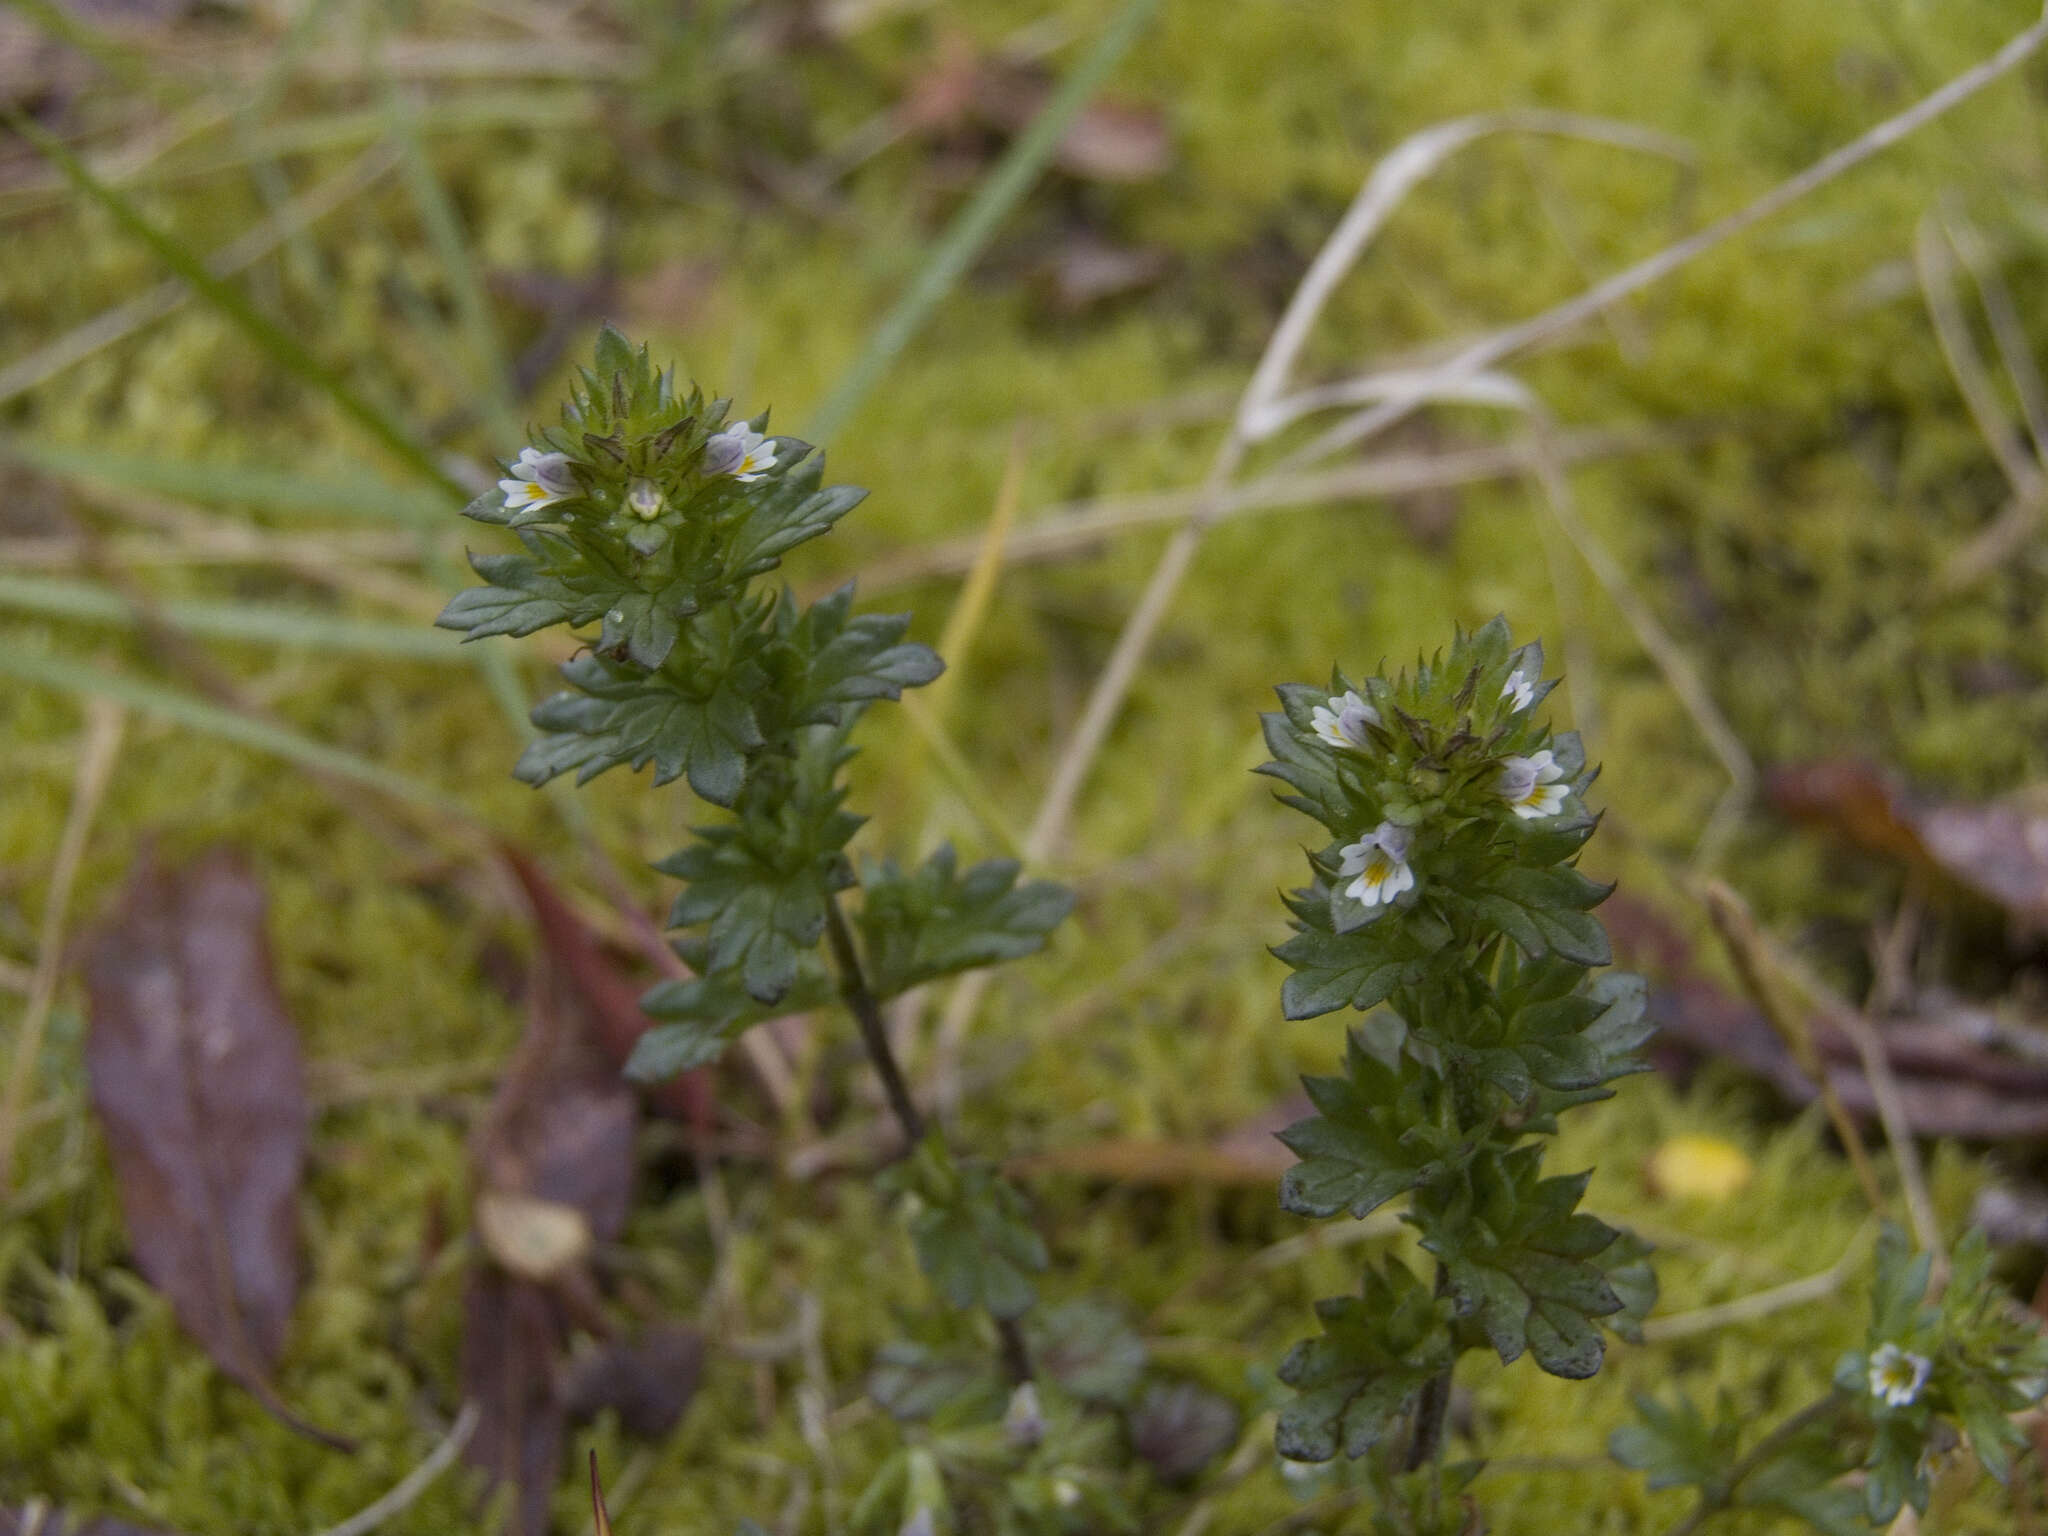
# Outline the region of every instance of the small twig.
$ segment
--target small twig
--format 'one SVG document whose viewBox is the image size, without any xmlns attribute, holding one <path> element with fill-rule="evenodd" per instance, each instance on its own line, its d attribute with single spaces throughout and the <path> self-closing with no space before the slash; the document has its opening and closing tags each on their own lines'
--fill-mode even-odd
<svg viewBox="0 0 2048 1536">
<path fill-rule="evenodd" d="M 93 823 L 119 753 L 126 713 L 118 704 L 93 698 L 87 702 L 85 740 L 79 756 L 71 803 L 46 896 L 28 1002 L 16 1038 L 4 1097 L 0 1097 L 0 1196 L 11 1188 L 17 1135 L 41 1053 L 44 1035 L 61 975 L 66 921 L 76 880 Z"/>
<path fill-rule="evenodd" d="M 1707 881 L 1699 893 L 1745 988 L 1792 1054 L 1798 1067 L 1814 1084 L 1872 1210 L 1882 1214 L 1888 1205 L 1861 1135 L 1833 1087 L 1804 1012 L 1784 997 L 1776 982 L 1784 970 L 1743 899 L 1721 881 Z"/>
<path fill-rule="evenodd" d="M 1988 369 L 1972 335 L 1956 289 L 1952 254 L 1933 214 L 1922 217 L 1915 236 L 1914 258 L 1924 300 L 1944 358 L 1975 424 L 2018 500 L 2037 504 L 2043 495 L 2043 476 L 2007 420 L 1989 376 Z"/>
<path fill-rule="evenodd" d="M 1615 558 L 1581 521 L 1569 484 L 1551 447 L 1553 428 L 1545 412 L 1533 411 L 1535 475 L 1553 521 L 1565 534 L 1630 627 L 1728 775 L 1730 782 L 1695 844 L 1693 867 L 1710 869 L 1752 800 L 1758 776 L 1748 751 L 1725 718 L 1691 660 L 1644 602 Z"/>
<path fill-rule="evenodd" d="M 480 1419 L 480 1411 L 475 1401 L 465 1401 L 447 1434 L 422 1462 L 380 1498 L 350 1518 L 322 1532 L 318 1536 L 364 1536 L 412 1505 L 455 1459 L 465 1447 L 475 1431 Z"/>
<path fill-rule="evenodd" d="M 1823 1272 L 1729 1301 L 1643 1322 L 1642 1333 L 1646 1342 L 1655 1343 L 1707 1333 L 1726 1327 L 1756 1321 L 1778 1312 L 1829 1298 L 1840 1290 L 1860 1256 L 1869 1225 L 1855 1237 L 1834 1264 Z"/>
</svg>

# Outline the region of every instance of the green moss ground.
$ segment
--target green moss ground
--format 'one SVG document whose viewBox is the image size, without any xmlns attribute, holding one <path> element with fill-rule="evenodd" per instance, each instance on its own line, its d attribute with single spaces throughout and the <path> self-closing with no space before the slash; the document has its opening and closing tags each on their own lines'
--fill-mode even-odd
<svg viewBox="0 0 2048 1536">
<path fill-rule="evenodd" d="M 1030 422 L 1023 507 L 1197 480 L 1219 426 L 1116 427 L 1118 412 L 1241 385 L 1290 287 L 1378 154 L 1441 117 L 1526 104 L 1613 115 L 1683 136 L 1698 152 L 1692 184 L 1663 162 L 1575 144 L 1496 142 L 1465 153 L 1415 195 L 1331 309 L 1308 361 L 1317 370 L 1516 318 L 1757 193 L 2024 26 L 2025 3 L 1790 6 L 1763 0 L 1186 4 L 1167 5 L 1116 89 L 1167 104 L 1176 153 L 1164 177 L 1130 187 L 1044 186 L 1009 224 L 988 270 L 1074 217 L 1174 255 L 1161 288 L 1081 318 L 1052 316 L 1015 280 L 970 278 L 841 434 L 832 467 L 875 494 L 791 575 L 807 586 L 984 523 L 1019 419 Z M 1996 512 L 2002 493 L 1902 269 L 1921 213 L 1950 196 L 1988 231 L 2026 316 L 2048 281 L 2039 68 L 1526 366 L 1523 375 L 1567 426 L 1720 423 L 1710 444 L 1637 455 L 1576 474 L 1583 515 L 1677 637 L 1760 762 L 1863 752 L 1952 793 L 1985 794 L 2041 777 L 2048 752 L 2047 609 L 2037 548 L 1961 599 L 1932 599 L 1929 575 Z M 1581 567 L 1555 591 L 1535 495 L 1517 484 L 1466 491 L 1444 548 L 1419 547 L 1385 503 L 1345 504 L 1228 524 L 1212 534 L 1084 797 L 1064 866 L 1085 904 L 1051 954 L 1003 979 L 980 1018 L 965 1135 L 1016 1154 L 1114 1136 L 1208 1137 L 1249 1121 L 1337 1053 L 1337 1024 L 1279 1021 L 1276 888 L 1297 878 L 1299 829 L 1247 775 L 1271 682 L 1399 658 L 1493 612 L 1595 662 L 1568 694 L 1607 769 L 1598 794 L 1636 847 L 1682 859 L 1723 782 L 1675 699 Z M 19 1197 L 0 1212 L 0 1500 L 35 1493 L 192 1532 L 308 1533 L 369 1503 L 433 1443 L 418 1406 L 450 1407 L 460 1319 L 455 1253 L 421 1265 L 429 1210 L 463 1210 L 466 1127 L 488 1089 L 388 1093 L 321 1113 L 305 1216 L 311 1276 L 281 1379 L 286 1399 L 364 1445 L 344 1459 L 286 1433 L 216 1375 L 127 1268 L 112 1185 L 83 1100 L 76 995 L 66 994 L 44 1057 Z M 703 166 L 662 192 L 596 92 L 550 87 L 585 126 L 439 135 L 432 149 L 488 266 L 587 272 L 613 216 L 628 277 L 687 262 L 715 274 L 688 312 L 624 313 L 658 353 L 802 429 L 955 201 L 915 145 L 885 153 L 845 185 L 842 216 L 822 221 Z M 313 1059 L 415 1080 L 504 1055 L 520 1019 L 487 978 L 492 946 L 525 943 L 474 880 L 395 866 L 383 840 L 287 766 L 137 717 L 80 875 L 76 914 L 105 905 L 146 837 L 174 855 L 223 841 L 247 848 L 269 883 L 281 974 Z M 799 1368 L 714 1357 L 701 1398 L 666 1445 L 634 1448 L 607 1423 L 582 1436 L 619 1475 L 621 1533 L 721 1531 L 813 1490 L 797 1531 L 822 1531 L 887 1445 L 857 1386 L 896 1309 L 926 1304 L 913 1262 L 858 1175 L 799 1185 L 732 1168 L 734 1333 L 774 1334 L 808 1292 L 822 1308 L 835 1436 L 824 1464 L 798 1429 Z M 1667 1310 L 1724 1300 L 1826 1267 L 1865 1222 L 1854 1184 L 1815 1131 L 1712 1072 L 1688 1094 L 1642 1079 L 1571 1127 L 1557 1166 L 1598 1165 L 1593 1205 L 1659 1239 Z M 1202 1378 L 1256 1414 L 1313 1298 L 1352 1283 L 1346 1249 L 1265 1273 L 1251 1256 L 1301 1228 L 1261 1197 L 1047 1179 L 1033 1190 L 1057 1259 L 1047 1293 L 1122 1292 L 1169 1368 Z M 1801 1402 L 1860 1327 L 1852 1295 L 1663 1348 L 1622 1349 L 1592 1386 L 1469 1364 L 1497 1532 L 1655 1532 L 1676 1510 L 1595 1457 L 1630 1393 L 1677 1382 L 1769 1412 Z M 269 465 L 337 481 L 394 473 L 216 317 L 188 307 L 8 408 L 7 430 L 110 451 Z M 1012 825 L 1027 822 L 1064 736 L 1162 542 L 1142 532 L 1083 562 L 1008 570 L 949 696 L 949 727 Z M 456 791 L 493 825 L 574 872 L 573 840 L 545 802 L 507 779 L 516 741 L 471 672 L 221 646 L 222 661 L 306 732 Z M 433 421 L 467 400 L 459 347 L 419 316 L 445 316 L 452 292 L 395 180 L 320 227 L 318 270 L 268 262 L 255 287 L 366 390 Z M 0 702 L 0 956 L 27 964 L 74 769 L 76 701 L 10 683 Z M 0 304 L 10 358 L 157 279 L 151 260 L 92 211 L 67 206 L 8 222 Z M 745 74 L 689 125 L 692 153 L 743 151 L 761 92 L 796 91 L 816 144 L 833 144 L 923 67 L 937 23 L 907 13 L 776 79 Z M 1789 936 L 1882 915 L 1894 888 L 1757 813 L 1722 869 Z M 865 731 L 869 849 L 984 839 L 902 718 L 880 710 Z M 696 1313 L 713 1267 L 701 1197 L 686 1186 L 644 1204 L 625 1243 L 633 1272 L 666 1307 Z M 1759 1162 L 1751 1190 L 1713 1210 L 1653 1201 L 1638 1176 L 1647 1152 L 1680 1129 L 1733 1137 Z M 602 840 L 632 870 L 669 847 L 690 808 L 617 776 L 584 793 Z M 199 249 L 230 239 L 262 211 L 245 173 L 152 185 L 145 204 Z M 142 651 L 102 631 L 10 620 L 0 644 L 148 669 Z M 326 600 L 283 578 L 185 566 L 144 576 L 163 593 Z M 1299 1506 L 1265 1469 L 1222 1497 L 1211 1530 L 1254 1532 Z M 450 1476 L 387 1531 L 468 1530 L 470 1489 Z M 1944 1149 L 1935 1186 L 1952 1230 L 1984 1174 L 1979 1160 Z M 987 43 L 1043 13 L 987 0 L 947 19 Z M 936 638 L 954 589 L 931 581 L 887 594 Z M 424 6 L 418 28 L 476 35 L 481 13 Z M 1946 1530 L 2009 1530 L 1989 1495 Z M 345 163 L 334 151 L 289 162 L 301 185 Z M 1092 0 L 1059 13 L 1076 37 L 1108 14 Z M 580 1494 L 563 1479 L 560 1528 L 579 1529 Z M 1609 841 L 1602 872 L 1645 878 Z M 1853 947 L 1818 957 L 1855 984 Z M 623 107 L 652 112 L 667 75 Z"/>
</svg>

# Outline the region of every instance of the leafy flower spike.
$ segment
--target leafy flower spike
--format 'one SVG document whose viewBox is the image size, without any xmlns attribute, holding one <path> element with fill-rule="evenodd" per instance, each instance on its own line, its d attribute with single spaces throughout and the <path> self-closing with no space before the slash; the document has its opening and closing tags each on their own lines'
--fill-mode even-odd
<svg viewBox="0 0 2048 1536">
<path fill-rule="evenodd" d="M 1392 1255 L 1368 1265 L 1359 1293 L 1316 1303 L 1323 1334 L 1297 1345 L 1278 1372 L 1297 1395 L 1279 1414 L 1277 1448 L 1288 1459 L 1365 1458 L 1382 1508 L 1408 1500 L 1401 1477 L 1420 1477 L 1422 1506 L 1457 1511 L 1435 1468 L 1455 1361 L 1477 1348 L 1571 1379 L 1594 1375 L 1604 1359 L 1603 1328 L 1628 1335 L 1655 1294 L 1643 1244 L 1578 1209 L 1587 1175 L 1544 1176 L 1542 1142 L 1563 1110 L 1607 1095 L 1610 1081 L 1644 1067 L 1634 1052 L 1648 1035 L 1641 978 L 1593 972 L 1610 961 L 1608 938 L 1591 911 L 1609 892 L 1574 866 L 1595 825 L 1575 798 L 1591 781 L 1576 735 L 1554 735 L 1532 715 L 1544 692 L 1539 647 L 1514 648 L 1500 619 L 1399 677 L 1280 687 L 1281 712 L 1264 717 L 1272 761 L 1261 770 L 1287 786 L 1282 801 L 1321 823 L 1334 840 L 1308 852 L 1314 881 L 1287 897 L 1297 933 L 1274 951 L 1290 968 L 1280 999 L 1291 1020 L 1352 1008 L 1367 1015 L 1348 1032 L 1342 1075 L 1304 1080 L 1316 1113 L 1280 1136 L 1300 1160 L 1281 1182 L 1281 1205 L 1305 1217 L 1361 1217 L 1398 1198 L 1437 1270 L 1432 1282 Z"/>
</svg>

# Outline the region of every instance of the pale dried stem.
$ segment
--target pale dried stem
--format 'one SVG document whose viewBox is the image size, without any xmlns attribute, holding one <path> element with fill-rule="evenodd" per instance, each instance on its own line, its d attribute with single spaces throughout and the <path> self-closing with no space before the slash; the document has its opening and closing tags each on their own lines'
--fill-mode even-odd
<svg viewBox="0 0 2048 1536">
<path fill-rule="evenodd" d="M 1968 323 L 1957 290 L 1952 254 L 1932 214 L 1922 217 L 1916 231 L 1914 259 L 1923 297 L 1947 366 L 1980 433 L 2005 476 L 2017 500 L 2038 504 L 2044 491 L 2042 471 L 2028 455 L 2010 425 Z"/>
<path fill-rule="evenodd" d="M 1573 297 L 1528 319 L 1477 338 L 1459 350 L 1437 371 L 1438 386 L 1462 382 L 1539 342 L 1575 328 L 1621 300 L 1660 281 L 1717 246 L 1767 220 L 1813 192 L 1888 149 L 2018 67 L 2048 43 L 2048 13 L 1991 56 L 1732 213 Z M 1407 416 L 1432 397 L 1427 392 L 1373 406 L 1333 428 L 1282 462 L 1286 470 L 1317 462 L 1373 436 Z"/>
<path fill-rule="evenodd" d="M 1834 1264 L 1825 1271 L 1730 1301 L 1644 1321 L 1642 1328 L 1643 1339 L 1652 1344 L 1699 1335 L 1760 1320 L 1782 1311 L 1824 1300 L 1836 1295 L 1859 1266 L 1869 1227 L 1855 1237 Z"/>
<path fill-rule="evenodd" d="M 350 1518 L 322 1532 L 318 1536 L 365 1536 L 410 1507 L 454 1461 L 473 1436 L 481 1417 L 477 1403 L 465 1400 L 447 1434 L 423 1461 L 381 1497 Z"/>
<path fill-rule="evenodd" d="M 11 1188 L 17 1132 L 31 1089 L 61 975 L 67 919 L 73 891 L 95 817 L 118 757 L 125 721 L 125 711 L 111 702 L 93 698 L 86 703 L 86 728 L 75 777 L 71 805 L 60 841 L 44 906 L 30 993 L 15 1044 L 4 1099 L 0 1099 L 0 1196 Z"/>
<path fill-rule="evenodd" d="M 1309 509 L 1341 501 L 1398 496 L 1434 489 L 1524 476 L 1533 470 L 1533 449 L 1520 442 L 1450 449 L 1435 453 L 1393 454 L 1310 474 L 1261 476 L 1232 487 L 1219 503 L 1211 523 L 1252 515 Z M 1003 558 L 1011 566 L 1086 555 L 1114 537 L 1181 522 L 1202 502 L 1200 487 L 1170 491 L 1051 504 L 1009 532 Z M 1558 462 L 1572 464 L 1685 446 L 1731 430 L 1729 424 L 1691 423 L 1662 428 L 1560 432 L 1553 439 Z M 946 540 L 864 569 L 859 575 L 861 591 L 871 593 L 920 580 L 961 575 L 971 570 L 983 543 L 980 534 Z"/>
<path fill-rule="evenodd" d="M 1672 639 L 1606 546 L 1595 538 L 1579 516 L 1569 483 L 1549 446 L 1553 429 L 1544 412 L 1535 413 L 1535 473 L 1551 518 L 1570 541 L 1629 626 L 1640 646 L 1651 658 L 1729 776 L 1730 786 L 1720 798 L 1695 844 L 1693 864 L 1696 869 L 1711 868 L 1751 803 L 1758 776 L 1748 751 L 1720 711 L 1689 655 Z"/>
<path fill-rule="evenodd" d="M 2003 368 L 2014 389 L 2028 433 L 2036 465 L 2048 471 L 2048 383 L 2044 381 L 2010 291 L 1978 228 L 1958 209 L 1946 210 L 1942 220 L 1950 244 L 1963 262 L 1976 286 Z"/>
<path fill-rule="evenodd" d="M 1816 1088 L 1831 1125 L 1844 1149 L 1871 1210 L 1882 1215 L 1888 1204 L 1860 1132 L 1835 1091 L 1804 1011 L 1785 995 L 1780 983 L 1786 977 L 1782 959 L 1763 933 L 1746 902 L 1724 882 L 1709 880 L 1692 891 L 1703 902 L 1743 986 L 1799 1066 Z"/>
</svg>

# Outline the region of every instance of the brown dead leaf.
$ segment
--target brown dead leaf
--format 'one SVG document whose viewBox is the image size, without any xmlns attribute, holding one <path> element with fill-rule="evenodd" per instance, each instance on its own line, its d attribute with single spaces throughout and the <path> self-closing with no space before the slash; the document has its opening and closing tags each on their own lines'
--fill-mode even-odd
<svg viewBox="0 0 2048 1536">
<path fill-rule="evenodd" d="M 1904 1118 L 1916 1134 L 1983 1141 L 2048 1139 L 2048 1073 L 2040 1060 L 1989 1047 L 1981 1013 L 1932 991 L 1915 998 L 1913 1012 L 1873 1020 L 1897 1080 Z M 1622 963 L 1644 972 L 1652 981 L 1650 1013 L 1659 1028 L 1648 1049 L 1662 1067 L 1681 1065 L 1684 1057 L 1728 1058 L 1766 1081 L 1791 1104 L 1805 1105 L 1819 1092 L 1758 1008 L 1697 969 L 1689 943 L 1666 918 L 1642 903 L 1617 894 L 1600 909 Z M 1867 1125 L 1877 1121 L 1876 1099 L 1849 1034 L 1819 1013 L 1808 1020 L 1827 1080 L 1851 1116 Z"/>
<path fill-rule="evenodd" d="M 1095 181 L 1133 182 L 1151 179 L 1165 172 L 1171 161 L 1171 141 L 1165 115 L 1158 107 L 1148 104 L 1098 100 L 1080 112 L 1061 141 L 1056 158 L 1061 167 L 1076 176 Z"/>
<path fill-rule="evenodd" d="M 530 993 L 530 1022 L 473 1144 L 479 1231 L 487 1253 L 474 1268 L 466 1300 L 461 1372 L 464 1394 L 479 1404 L 479 1426 L 464 1455 L 493 1479 L 515 1485 L 509 1529 L 518 1536 L 544 1536 L 567 1421 L 558 1377 L 573 1315 L 588 1312 L 593 1288 L 585 1266 L 590 1245 L 615 1239 L 625 1224 L 631 1185 L 637 1101 L 599 1034 L 604 1011 L 593 1005 L 577 968 L 554 941 L 545 946 Z M 557 900 L 541 881 L 542 900 Z"/>
<path fill-rule="evenodd" d="M 629 980 L 605 951 L 597 936 L 577 915 L 537 864 L 509 846 L 503 853 L 529 901 L 543 945 L 563 973 L 587 1017 L 587 1031 L 600 1046 L 615 1071 L 623 1069 L 638 1040 L 654 1023 L 640 1009 L 639 999 L 646 988 Z M 644 1090 L 649 1102 L 666 1114 L 708 1122 L 710 1076 L 701 1069 Z"/>
<path fill-rule="evenodd" d="M 1940 802 L 1913 794 L 1898 778 L 1860 761 L 1837 759 L 1782 768 L 1768 775 L 1765 788 L 1773 806 L 1791 819 L 1824 826 L 1856 846 L 1900 862 L 1970 891 L 2003 909 L 2022 933 L 2048 932 L 2048 797 L 2037 790 L 1983 803 Z"/>
<path fill-rule="evenodd" d="M 1054 307 L 1066 314 L 1076 314 L 1102 302 L 1150 287 L 1164 276 L 1172 263 L 1170 253 L 1158 247 L 1135 247 L 1115 244 L 1084 230 L 1061 241 L 1047 265 L 1047 275 Z"/>
<path fill-rule="evenodd" d="M 585 1423 L 607 1409 L 616 1412 L 625 1431 L 646 1440 L 661 1440 L 675 1427 L 696 1391 L 701 1375 L 705 1342 L 700 1331 L 682 1324 L 666 1323 L 651 1327 L 639 1336 L 579 1351 L 562 1374 L 561 1387 L 570 1420 Z"/>
<path fill-rule="evenodd" d="M 298 1037 L 276 986 L 266 931 L 264 893 L 238 857 L 222 849 L 179 872 L 144 859 L 117 908 L 90 937 L 84 964 L 91 1017 L 85 1055 L 95 1107 L 106 1135 L 128 1236 L 138 1269 L 170 1302 L 180 1322 L 222 1369 L 277 1408 L 267 1379 L 282 1350 L 301 1279 L 296 1213 L 309 1121 Z"/>
<path fill-rule="evenodd" d="M 464 1302 L 464 1332 L 459 1369 L 464 1395 L 479 1406 L 478 1427 L 464 1451 L 464 1460 L 484 1471 L 493 1483 L 510 1480 L 515 1490 L 505 1529 L 517 1536 L 545 1536 L 549 1528 L 549 1505 L 566 1429 L 566 1413 L 556 1382 L 557 1363 L 568 1342 L 566 1310 L 548 1289 L 482 1262 L 473 1268 Z"/>
</svg>

